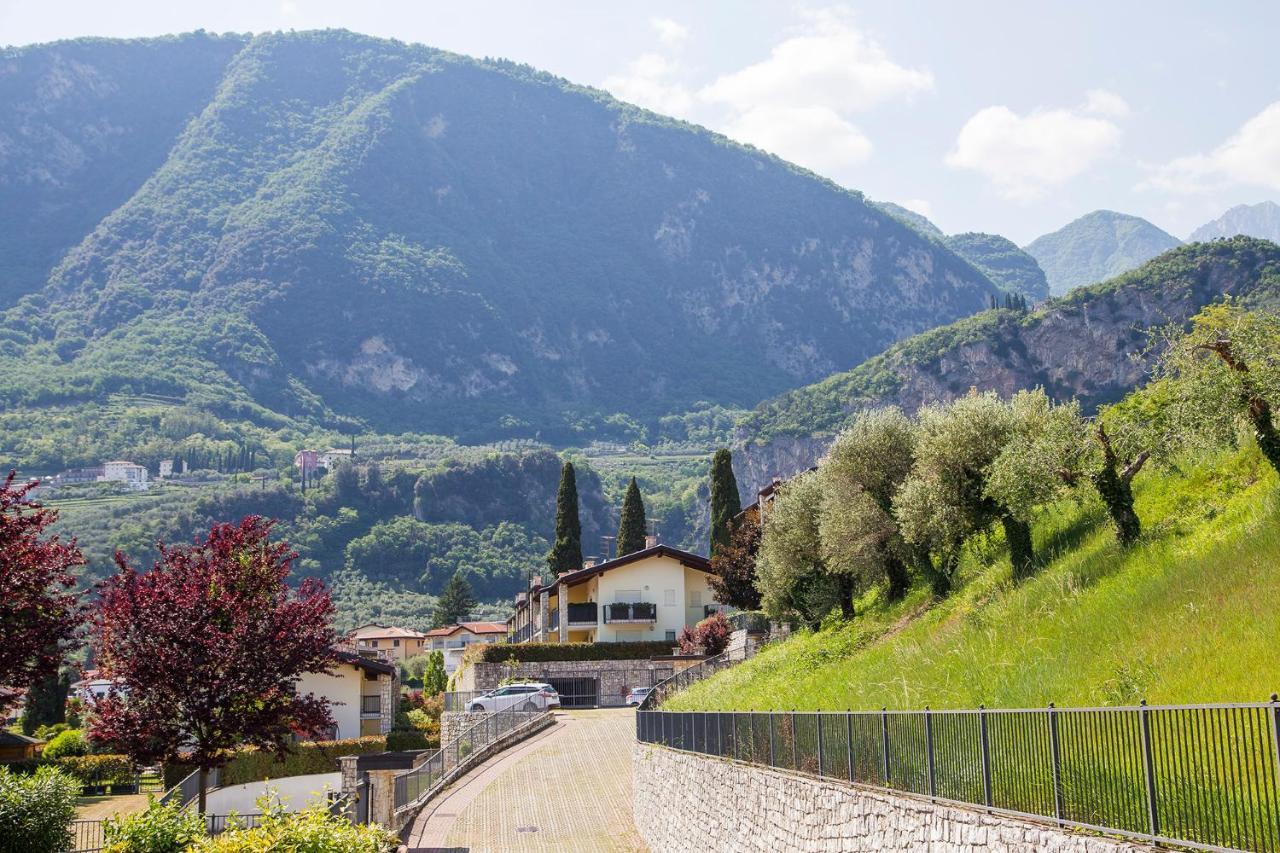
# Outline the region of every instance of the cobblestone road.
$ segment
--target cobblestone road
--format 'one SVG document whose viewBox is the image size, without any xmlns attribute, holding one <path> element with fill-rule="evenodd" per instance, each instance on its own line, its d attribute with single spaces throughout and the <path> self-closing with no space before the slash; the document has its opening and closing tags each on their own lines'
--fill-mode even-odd
<svg viewBox="0 0 1280 853">
<path fill-rule="evenodd" d="M 631 746 L 634 738 L 634 711 L 610 709 L 559 713 L 557 726 L 492 759 L 471 773 L 425 810 L 405 836 L 409 851 L 416 853 L 431 851 L 469 851 L 473 853 L 585 853 L 597 851 L 647 851 L 633 823 Z"/>
</svg>

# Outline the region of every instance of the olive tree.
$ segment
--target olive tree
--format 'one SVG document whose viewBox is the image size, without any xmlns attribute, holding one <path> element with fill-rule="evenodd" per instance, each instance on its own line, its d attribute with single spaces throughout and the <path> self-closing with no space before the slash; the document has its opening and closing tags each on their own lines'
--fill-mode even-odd
<svg viewBox="0 0 1280 853">
<path fill-rule="evenodd" d="M 838 606 L 845 617 L 852 616 L 852 577 L 829 572 L 822 550 L 819 527 L 822 493 L 819 477 L 814 473 L 804 473 L 779 488 L 764 527 L 757 566 L 763 608 L 771 615 L 777 617 L 793 614 L 815 629 L 832 609 Z"/>
<path fill-rule="evenodd" d="M 1016 423 L 1013 408 L 992 392 L 972 392 L 947 404 L 928 405 L 918 413 L 915 465 L 894 499 L 893 508 L 905 541 L 938 557 L 928 561 L 936 594 L 949 592 L 963 546 L 968 539 L 999 522 L 1004 529 L 1015 577 L 1029 574 L 1035 562 L 1029 523 L 986 491 L 991 466 L 1014 435 Z"/>
<path fill-rule="evenodd" d="M 1276 471 L 1280 471 L 1280 436 L 1275 419 L 1275 407 L 1280 404 L 1280 315 L 1261 311 L 1248 312 L 1233 304 L 1225 303 L 1208 306 L 1193 318 L 1188 331 L 1168 327 L 1156 338 L 1163 348 L 1154 371 L 1167 393 L 1164 442 L 1172 446 L 1227 444 L 1234 442 L 1241 420 L 1247 424 L 1264 456 Z"/>
<path fill-rule="evenodd" d="M 817 471 L 821 492 L 818 523 L 820 550 L 825 565 L 830 572 L 852 579 L 855 586 L 865 587 L 884 580 L 890 600 L 901 598 L 909 587 L 911 550 L 903 538 L 893 511 L 893 498 L 910 473 L 914 462 L 915 436 L 912 422 L 900 409 L 890 408 L 862 413 L 837 438 Z"/>
</svg>

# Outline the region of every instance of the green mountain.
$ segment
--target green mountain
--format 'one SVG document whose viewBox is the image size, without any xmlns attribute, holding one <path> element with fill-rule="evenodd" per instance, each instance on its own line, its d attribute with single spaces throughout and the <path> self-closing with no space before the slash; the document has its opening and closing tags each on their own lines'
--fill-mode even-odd
<svg viewBox="0 0 1280 853">
<path fill-rule="evenodd" d="M 1079 398 L 1087 408 L 1118 399 L 1142 381 L 1149 363 L 1147 328 L 1188 320 L 1203 306 L 1227 294 L 1247 304 L 1280 304 L 1280 245 L 1239 236 L 1228 240 L 1193 244 L 1169 252 L 1128 273 L 1050 301 L 1036 312 L 993 310 L 908 338 L 852 369 L 762 403 L 739 423 L 734 465 L 745 496 L 777 475 L 787 476 L 815 464 L 831 440 L 857 410 L 891 403 L 911 411 L 931 401 L 951 399 L 973 388 L 1009 393 L 1039 385 L 1057 399 Z"/>
<path fill-rule="evenodd" d="M 1049 296 L 1049 288 L 1045 274 L 1033 257 L 1017 247 L 1013 242 L 999 235 L 971 232 L 944 237 L 945 244 L 957 254 L 969 261 L 1001 289 L 1026 296 L 1034 302 L 1042 301 Z"/>
<path fill-rule="evenodd" d="M 1046 276 L 1052 295 L 1061 295 L 1076 287 L 1105 280 L 1135 268 L 1163 252 L 1180 245 L 1180 241 L 1143 219 L 1111 211 L 1099 210 L 1077 219 L 1057 231 L 1039 237 L 1024 248 L 1038 263 Z"/>
<path fill-rule="evenodd" d="M 539 434 L 551 440 L 582 416 L 620 412 L 651 419 L 699 402 L 739 406 L 853 364 L 903 337 L 982 310 L 994 288 L 967 263 L 847 191 L 771 156 L 522 66 L 466 58 L 420 46 L 330 31 L 260 35 L 244 41 L 198 35 L 155 42 L 76 42 L 7 51 L 13 102 L 45 104 L 47 124 L 76 128 L 87 139 L 119 126 L 147 140 L 147 152 L 108 193 L 91 178 L 118 163 L 119 152 L 87 158 L 84 174 L 59 189 L 33 185 L 6 213 L 22 221 L 60 193 L 90 196 L 84 208 L 49 220 L 44 245 L 16 270 L 0 265 L 10 293 L 27 293 L 0 322 L 0 406 L 42 406 L 100 400 L 112 393 L 164 395 L 195 407 L 260 422 L 359 423 L 375 430 L 433 432 L 478 437 Z M 161 111 L 140 81 L 98 98 L 43 99 L 42 93 L 63 84 L 69 65 L 80 80 L 113 79 L 99 64 L 124 69 L 138 54 L 136 77 L 167 84 L 165 51 L 190 45 L 202 71 L 184 71 Z M 0 139 L 22 136 L 23 117 L 0 113 Z M 33 272 L 68 246 L 32 292 Z M 0 187 L 18 179 L 8 158 L 0 166 Z"/>
<path fill-rule="evenodd" d="M 944 232 L 925 216 L 895 203 L 882 201 L 877 201 L 870 204 L 888 215 L 909 225 L 927 236 L 944 237 Z"/>
<path fill-rule="evenodd" d="M 1189 237 L 1189 241 L 1204 241 L 1238 235 L 1243 235 L 1280 242 L 1280 206 L 1271 200 L 1252 205 L 1239 205 L 1231 208 L 1217 218 L 1195 229 Z"/>
</svg>

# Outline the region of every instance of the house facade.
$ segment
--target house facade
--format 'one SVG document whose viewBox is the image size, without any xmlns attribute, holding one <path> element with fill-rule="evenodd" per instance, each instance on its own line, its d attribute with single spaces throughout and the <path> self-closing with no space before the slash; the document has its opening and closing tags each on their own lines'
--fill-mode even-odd
<svg viewBox="0 0 1280 853">
<path fill-rule="evenodd" d="M 517 600 L 516 609 L 508 623 L 509 638 L 514 642 L 592 642 L 675 641 L 681 628 L 693 625 L 720 608 L 709 587 L 710 564 L 708 558 L 662 544 L 651 543 L 644 550 L 562 574 L 549 584 L 539 583 Z"/>
<path fill-rule="evenodd" d="M 125 460 L 104 462 L 101 480 L 108 482 L 123 482 L 130 490 L 146 490 L 149 486 L 148 470 L 144 466 Z"/>
<path fill-rule="evenodd" d="M 429 651 L 443 651 L 446 673 L 451 674 L 458 668 L 463 653 L 468 646 L 478 643 L 489 644 L 506 641 L 508 631 L 506 623 L 484 622 L 465 622 L 432 630 L 426 633 Z"/>
<path fill-rule="evenodd" d="M 311 694 L 329 699 L 335 724 L 334 730 L 315 735 L 327 739 L 347 739 L 365 736 L 384 735 L 392 729 L 400 691 L 398 669 L 394 663 L 370 655 L 343 651 L 338 653 L 339 661 L 329 673 L 307 673 L 302 675 L 294 688 L 299 695 Z"/>
<path fill-rule="evenodd" d="M 349 639 L 358 650 L 376 651 L 384 657 L 400 663 L 411 657 L 422 654 L 426 650 L 427 634 L 400 627 L 371 624 L 358 628 L 349 635 Z"/>
</svg>

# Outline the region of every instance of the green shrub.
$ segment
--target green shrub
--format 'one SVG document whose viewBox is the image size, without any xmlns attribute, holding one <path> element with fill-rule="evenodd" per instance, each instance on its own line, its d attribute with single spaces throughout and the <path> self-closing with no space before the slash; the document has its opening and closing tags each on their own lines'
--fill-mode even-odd
<svg viewBox="0 0 1280 853">
<path fill-rule="evenodd" d="M 134 769 L 132 761 L 129 757 L 121 755 L 101 754 L 103 755 L 69 755 L 54 760 L 54 765 L 84 783 L 91 784 L 129 781 L 134 776 Z"/>
<path fill-rule="evenodd" d="M 7 767 L 0 766 L 0 853 L 62 853 L 71 849 L 73 839 L 69 826 L 75 815 L 76 800 L 81 786 L 74 779 L 52 767 L 41 767 L 32 775 L 22 776 L 11 773 Z"/>
<path fill-rule="evenodd" d="M 483 662 L 499 663 L 516 658 L 521 662 L 618 660 L 639 660 L 661 655 L 669 655 L 675 643 L 670 641 L 638 641 L 634 642 L 590 643 L 505 644 L 474 645 L 470 648 L 480 648 L 479 657 Z"/>
<path fill-rule="evenodd" d="M 397 729 L 390 731 L 386 739 L 386 746 L 388 751 L 408 751 L 428 749 L 431 745 L 425 732 L 417 729 Z M 435 745 L 438 746 L 438 734 Z"/>
<path fill-rule="evenodd" d="M 265 851 L 296 851 L 308 853 L 390 853 L 396 849 L 399 838 L 375 824 L 354 825 L 345 817 L 331 815 L 325 806 L 314 806 L 296 813 L 285 813 L 266 796 L 258 801 L 264 815 L 253 828 L 229 830 L 217 836 L 198 841 L 189 848 L 190 853 L 261 853 Z"/>
<path fill-rule="evenodd" d="M 271 779 L 324 773 L 337 771 L 337 758 L 346 755 L 376 753 L 387 749 L 385 739 L 379 735 L 332 741 L 300 742 L 293 745 L 289 754 L 280 760 L 273 753 L 249 748 L 239 750 L 222 769 L 221 785 L 246 784 Z M 193 765 L 177 762 L 164 765 L 164 787 L 169 789 L 196 769 Z"/>
<path fill-rule="evenodd" d="M 52 760 L 70 756 L 84 756 L 90 753 L 90 745 L 82 730 L 76 729 L 69 729 L 59 733 L 50 741 L 46 745 L 42 753 L 44 758 Z"/>
<path fill-rule="evenodd" d="M 154 797 L 149 797 L 146 810 L 125 816 L 107 818 L 104 824 L 105 853 L 183 853 L 189 846 L 207 837 L 205 820 L 199 813 L 183 809 L 177 802 L 161 803 Z"/>
</svg>

